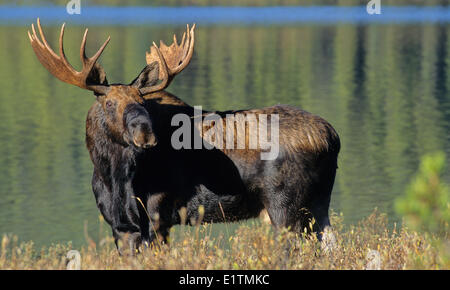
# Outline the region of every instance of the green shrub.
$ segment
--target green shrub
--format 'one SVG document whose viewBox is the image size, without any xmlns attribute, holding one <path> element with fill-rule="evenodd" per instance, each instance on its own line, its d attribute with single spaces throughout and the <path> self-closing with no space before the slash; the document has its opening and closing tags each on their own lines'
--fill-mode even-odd
<svg viewBox="0 0 450 290">
<path fill-rule="evenodd" d="M 443 182 L 442 177 L 444 173 L 446 162 L 446 158 L 444 152 L 438 152 L 431 154 L 425 155 L 422 159 L 418 172 L 407 189 L 405 195 L 397 199 L 395 205 L 396 211 L 404 217 L 404 220 L 408 226 L 416 230 L 423 230 L 434 234 L 445 235 L 448 231 L 448 227 L 450 219 L 450 193 L 449 186 Z"/>
</svg>

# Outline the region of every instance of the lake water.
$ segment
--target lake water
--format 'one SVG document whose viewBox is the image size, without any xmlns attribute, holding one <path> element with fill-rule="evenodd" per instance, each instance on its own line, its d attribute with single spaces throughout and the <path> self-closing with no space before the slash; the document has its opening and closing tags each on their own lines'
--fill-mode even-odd
<svg viewBox="0 0 450 290">
<path fill-rule="evenodd" d="M 343 212 L 346 224 L 354 223 L 370 214 L 375 207 L 388 214 L 392 223 L 400 221 L 393 211 L 393 200 L 403 194 L 423 154 L 441 149 L 450 156 L 450 12 L 449 8 L 383 7 L 382 15 L 368 16 L 364 7 L 346 8 L 325 7 L 228 8 L 123 8 L 85 7 L 80 15 L 69 16 L 63 7 L 22 7 L 2 6 L 0 12 L 0 233 L 15 233 L 22 240 L 33 240 L 38 245 L 71 240 L 76 246 L 84 243 L 83 225 L 87 221 L 90 234 L 95 238 L 98 230 L 99 211 L 96 207 L 90 184 L 93 167 L 84 143 L 86 113 L 95 100 L 91 93 L 60 82 L 44 69 L 33 53 L 26 32 L 36 17 L 40 17 L 50 44 L 56 49 L 60 25 L 66 21 L 65 45 L 66 55 L 75 66 L 80 68 L 79 47 L 85 26 L 90 26 L 87 51 L 90 56 L 110 34 L 111 41 L 100 59 L 110 82 L 131 82 L 145 65 L 145 52 L 152 42 L 162 39 L 169 44 L 173 33 L 181 34 L 185 23 L 197 23 L 195 53 L 190 65 L 171 85 L 168 90 L 192 105 L 202 105 L 205 110 L 222 110 L 270 106 L 279 103 L 294 105 L 324 117 L 337 129 L 342 143 L 338 173 L 331 204 L 333 211 Z"/>
</svg>

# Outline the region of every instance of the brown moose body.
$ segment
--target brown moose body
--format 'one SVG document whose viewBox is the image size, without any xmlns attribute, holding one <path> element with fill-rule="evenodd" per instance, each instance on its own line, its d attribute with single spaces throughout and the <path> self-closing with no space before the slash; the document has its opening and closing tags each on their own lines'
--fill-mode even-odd
<svg viewBox="0 0 450 290">
<path fill-rule="evenodd" d="M 271 222 L 276 228 L 287 227 L 296 232 L 302 232 L 314 217 L 313 230 L 321 235 L 330 225 L 328 210 L 337 167 L 337 160 L 340 147 L 339 137 L 331 125 L 322 118 L 291 106 L 281 105 L 266 108 L 220 112 L 202 112 L 198 116 L 196 109 L 164 90 L 178 73 L 186 67 L 192 58 L 194 45 L 194 27 L 188 28 L 179 45 L 175 37 L 171 46 L 153 44 L 146 58 L 148 64 L 130 85 L 108 84 L 106 75 L 97 60 L 108 42 L 109 38 L 92 58 L 87 58 L 84 51 L 86 42 L 87 30 L 83 38 L 80 53 L 83 65 L 82 72 L 75 71 L 65 58 L 62 44 L 64 25 L 61 30 L 59 55 L 52 50 L 46 41 L 38 18 L 39 39 L 33 24 L 29 37 L 33 48 L 39 60 L 50 72 L 62 81 L 93 91 L 97 99 L 88 113 L 86 124 L 86 143 L 94 168 L 92 186 L 98 208 L 111 227 L 116 243 L 125 237 L 129 248 L 134 249 L 144 242 L 151 243 L 156 237 L 165 241 L 172 226 L 184 222 L 198 221 L 200 215 L 203 222 L 228 222 L 257 217 L 263 209 L 267 210 Z M 252 147 L 252 135 L 261 136 L 261 117 L 277 118 L 276 128 L 271 122 L 268 139 L 274 138 L 271 129 L 277 129 L 277 156 L 272 159 L 262 159 L 261 154 L 267 151 L 259 145 Z M 173 135 L 179 128 L 173 125 L 174 118 L 180 114 L 187 117 L 192 138 L 184 143 L 191 146 L 173 148 Z M 216 135 L 214 141 L 221 141 L 224 132 L 232 132 L 234 137 L 231 142 L 226 138 L 220 143 L 224 146 L 196 147 L 195 141 L 200 139 L 207 144 L 205 135 L 213 124 L 220 123 L 221 136 Z M 252 127 L 248 118 L 242 125 L 245 130 L 238 130 L 239 122 L 231 122 L 230 117 L 237 119 L 243 116 L 255 118 L 257 125 Z M 217 117 L 212 123 L 203 123 L 211 114 Z M 237 140 L 243 140 L 240 147 Z"/>
</svg>

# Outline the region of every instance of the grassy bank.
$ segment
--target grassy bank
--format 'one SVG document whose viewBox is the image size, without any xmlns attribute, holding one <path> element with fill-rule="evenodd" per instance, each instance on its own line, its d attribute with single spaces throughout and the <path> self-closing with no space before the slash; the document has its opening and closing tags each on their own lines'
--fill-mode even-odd
<svg viewBox="0 0 450 290">
<path fill-rule="evenodd" d="M 389 228 L 386 216 L 375 211 L 371 215 L 356 225 L 343 226 L 343 215 L 333 214 L 332 218 L 336 239 L 336 246 L 330 254 L 321 250 L 320 244 L 315 237 L 298 237 L 287 231 L 275 236 L 269 224 L 256 222 L 241 225 L 235 233 L 227 237 L 226 233 L 217 237 L 211 237 L 211 225 L 204 225 L 196 227 L 178 227 L 171 233 L 174 238 L 170 245 L 143 250 L 141 254 L 134 257 L 118 255 L 111 237 L 106 237 L 96 244 L 90 238 L 87 246 L 77 250 L 81 253 L 81 269 L 366 269 L 371 262 L 370 251 L 376 249 L 375 256 L 379 255 L 380 269 L 450 269 L 450 245 L 448 232 L 438 238 L 429 234 L 417 232 L 396 226 Z M 0 257 L 0 269 L 66 269 L 68 261 L 65 255 L 74 248 L 70 244 L 59 244 L 36 250 L 32 242 L 18 243 L 16 237 L 3 235 Z"/>
</svg>

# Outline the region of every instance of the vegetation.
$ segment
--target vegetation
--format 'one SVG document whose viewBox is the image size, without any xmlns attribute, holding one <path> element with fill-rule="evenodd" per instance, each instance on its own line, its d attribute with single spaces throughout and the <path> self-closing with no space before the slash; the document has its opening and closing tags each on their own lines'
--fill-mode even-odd
<svg viewBox="0 0 450 290">
<path fill-rule="evenodd" d="M 172 228 L 170 242 L 164 245 L 157 243 L 150 247 L 142 248 L 139 254 L 126 253 L 122 257 L 118 254 L 111 236 L 102 230 L 104 223 L 101 217 L 98 244 L 89 237 L 89 232 L 85 230 L 86 246 L 80 248 L 82 269 L 251 269 L 450 269 L 449 198 L 448 186 L 439 180 L 443 171 L 445 156 L 440 152 L 423 158 L 418 174 L 412 181 L 404 197 L 398 198 L 396 209 L 405 216 L 406 224 L 412 227 L 389 227 L 387 215 L 378 213 L 377 209 L 365 219 L 355 225 L 344 226 L 342 214 L 338 215 L 332 212 L 331 219 L 335 241 L 331 249 L 323 249 L 315 234 L 311 235 L 304 234 L 300 235 L 284 230 L 275 233 L 266 218 L 239 225 L 235 233 L 230 234 L 227 223 L 221 233 L 214 236 L 211 224 L 198 225 L 194 227 L 180 226 Z M 0 269 L 65 269 L 68 265 L 69 251 L 73 252 L 73 244 L 58 244 L 39 250 L 34 247 L 33 242 L 19 242 L 16 236 L 4 235 L 1 242 L 0 253 Z"/>
<path fill-rule="evenodd" d="M 381 25 L 361 26 L 343 25 L 263 27 L 198 27 L 196 54 L 190 66 L 168 89 L 192 105 L 203 105 L 205 109 L 224 110 L 234 108 L 258 107 L 282 103 L 292 104 L 325 117 L 335 126 L 342 139 L 342 149 L 332 206 L 345 213 L 345 224 L 342 215 L 333 215 L 338 247 L 330 256 L 323 253 L 315 239 L 292 238 L 288 232 L 276 237 L 266 224 L 253 223 L 238 225 L 235 234 L 211 235 L 211 225 L 194 228 L 176 227 L 171 246 L 144 251 L 137 258 L 119 257 L 109 235 L 96 236 L 97 211 L 89 183 L 92 167 L 84 145 L 84 125 L 86 113 L 93 101 L 92 95 L 61 83 L 43 69 L 30 48 L 25 27 L 0 27 L 1 56 L 0 129 L 0 193 L 0 233 L 19 231 L 20 239 L 36 242 L 22 242 L 10 235 L 4 236 L 1 243 L 0 269 L 65 269 L 67 250 L 80 249 L 83 269 L 139 268 L 250 269 L 362 269 L 367 265 L 366 256 L 370 248 L 380 252 L 382 269 L 450 269 L 448 227 L 442 234 L 442 223 L 435 220 L 448 220 L 448 196 L 449 172 L 444 172 L 443 167 L 450 154 L 450 93 L 450 29 L 445 25 L 422 25 Z M 101 60 L 111 82 L 131 80 L 144 65 L 144 54 L 152 40 L 163 39 L 169 41 L 174 27 L 97 27 L 89 31 L 88 56 L 109 33 L 113 39 Z M 65 42 L 66 54 L 76 64 L 83 27 L 67 27 Z M 359 223 L 355 223 L 375 206 L 394 218 L 393 200 L 401 195 L 396 208 L 407 226 L 397 227 L 392 219 L 389 224 L 385 215 L 375 213 Z M 442 154 L 425 160 L 406 196 L 403 191 L 419 166 L 421 154 L 446 150 L 447 159 Z M 82 219 L 90 220 L 87 235 L 97 237 L 84 248 Z M 69 235 L 74 244 L 58 244 L 40 249 L 49 240 L 68 240 Z M 47 34 L 52 45 L 57 44 L 58 28 L 49 28 Z M 423 203 L 434 206 L 433 210 L 422 210 Z M 223 225 L 221 232 L 226 233 L 226 228 L 236 225 Z M 434 185 L 432 192 L 422 184 Z M 285 251 L 288 240 L 294 246 Z"/>
<path fill-rule="evenodd" d="M 405 221 L 411 228 L 431 233 L 445 237 L 448 233 L 450 220 L 450 190 L 447 184 L 442 181 L 442 176 L 444 171 L 446 160 L 444 152 L 439 152 L 424 156 L 417 175 L 413 180 L 406 192 L 406 195 L 397 199 L 396 204 L 397 211 L 404 216 Z"/>
<path fill-rule="evenodd" d="M 157 246 L 145 249 L 135 257 L 129 255 L 119 256 L 111 237 L 104 238 L 97 244 L 90 242 L 88 246 L 78 249 L 81 255 L 81 269 L 365 269 L 370 267 L 371 259 L 368 255 L 371 250 L 376 250 L 380 262 L 379 269 L 450 269 L 449 248 L 448 239 L 446 246 L 437 248 L 433 246 L 438 240 L 434 237 L 425 236 L 405 228 L 388 230 L 386 215 L 374 211 L 370 216 L 356 225 L 343 229 L 342 215 L 333 215 L 332 220 L 335 226 L 336 246 L 331 252 L 323 252 L 315 236 L 299 237 L 285 231 L 276 236 L 268 223 L 255 223 L 240 226 L 235 234 L 227 238 L 222 234 L 215 238 L 210 235 L 210 224 L 196 227 L 180 227 L 171 234 L 177 237 L 169 245 Z M 4 236 L 1 243 L 0 262 L 0 269 L 66 269 L 68 261 L 65 255 L 74 247 L 70 244 L 58 244 L 39 250 L 35 248 L 32 242 L 18 244 L 16 237 Z"/>
</svg>

